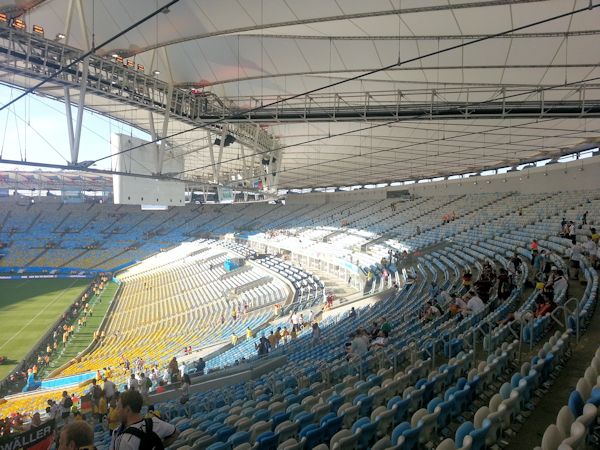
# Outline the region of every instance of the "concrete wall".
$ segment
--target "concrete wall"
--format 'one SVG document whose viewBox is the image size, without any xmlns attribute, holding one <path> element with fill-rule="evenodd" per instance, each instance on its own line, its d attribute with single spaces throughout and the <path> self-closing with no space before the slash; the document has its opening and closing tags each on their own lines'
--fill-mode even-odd
<svg viewBox="0 0 600 450">
<path fill-rule="evenodd" d="M 301 204 L 308 204 L 321 205 L 326 203 L 347 202 L 359 202 L 366 201 L 371 202 L 381 200 L 386 198 L 386 189 L 363 189 L 354 191 L 330 193 L 313 193 L 298 195 L 288 195 L 286 198 L 286 204 L 294 205 Z"/>
<path fill-rule="evenodd" d="M 496 175 L 481 177 L 474 176 L 464 179 L 450 180 L 377 189 L 332 193 L 315 193 L 300 195 L 294 195 L 286 197 L 286 203 L 295 205 L 304 204 L 322 205 L 327 203 L 346 202 L 376 201 L 386 198 L 387 192 L 405 190 L 416 196 L 455 195 L 504 192 L 535 193 L 600 189 L 600 157 L 597 156 L 576 161 Z"/>
<path fill-rule="evenodd" d="M 497 175 L 482 177 L 472 177 L 460 180 L 452 180 L 403 186 L 402 189 L 408 189 L 413 195 L 424 196 L 504 192 L 535 193 L 600 189 L 600 158 L 596 157 L 567 163 L 563 163 L 537 168 Z"/>
</svg>

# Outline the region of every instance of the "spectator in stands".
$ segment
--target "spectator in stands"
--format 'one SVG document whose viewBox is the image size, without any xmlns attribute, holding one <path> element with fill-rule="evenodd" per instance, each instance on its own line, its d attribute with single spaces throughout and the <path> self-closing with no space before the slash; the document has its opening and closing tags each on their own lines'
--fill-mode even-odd
<svg viewBox="0 0 600 450">
<path fill-rule="evenodd" d="M 598 233 L 597 232 L 596 228 L 592 227 L 591 229 L 590 227 L 591 236 L 591 240 L 597 245 L 599 244 L 600 238 L 600 234 Z"/>
<path fill-rule="evenodd" d="M 143 403 L 143 397 L 136 391 L 127 391 L 119 397 L 118 405 L 122 426 L 115 431 L 114 440 L 114 445 L 110 446 L 115 450 L 140 450 L 142 439 L 146 439 L 153 441 L 157 438 L 161 440 L 162 444 L 165 448 L 174 442 L 179 434 L 178 429 L 173 425 L 154 417 L 145 420 L 140 413 Z M 150 444 L 153 448 L 157 445 Z"/>
<path fill-rule="evenodd" d="M 348 359 L 354 359 L 362 357 L 368 350 L 368 346 L 363 337 L 362 337 L 359 332 L 356 333 L 350 333 L 350 344 L 348 354 Z"/>
<path fill-rule="evenodd" d="M 98 406 L 96 412 L 96 416 L 99 424 L 102 424 L 104 420 L 104 417 L 106 417 L 108 410 L 108 405 L 106 397 L 103 391 L 102 394 L 98 402 Z"/>
<path fill-rule="evenodd" d="M 166 386 L 166 382 L 164 380 L 160 380 L 155 392 L 158 394 L 158 393 L 162 393 L 166 391 L 165 384 Z"/>
<path fill-rule="evenodd" d="M 538 318 L 550 313 L 555 309 L 556 305 L 553 300 L 551 296 L 546 293 L 544 293 L 536 298 L 536 308 L 534 313 L 534 317 Z"/>
<path fill-rule="evenodd" d="M 275 341 L 275 346 L 276 348 L 279 347 L 282 338 L 281 333 L 281 329 L 279 326 L 274 333 Z"/>
<path fill-rule="evenodd" d="M 596 255 L 598 250 L 598 246 L 596 244 L 591 238 L 587 238 L 587 240 L 583 243 L 583 247 L 586 255 L 588 256 L 589 262 L 592 267 L 595 267 L 596 263 Z"/>
<path fill-rule="evenodd" d="M 317 345 L 320 343 L 321 337 L 321 330 L 318 324 L 316 322 L 312 324 L 311 340 L 313 345 Z"/>
<path fill-rule="evenodd" d="M 534 262 L 534 261 L 539 252 L 539 247 L 536 239 L 533 239 L 530 245 L 531 257 L 531 263 L 533 266 Z"/>
<path fill-rule="evenodd" d="M 569 278 L 573 280 L 579 280 L 579 271 L 581 262 L 584 260 L 584 247 L 579 243 L 574 243 L 572 247 L 567 251 L 567 255 L 568 255 L 570 259 L 569 270 Z"/>
<path fill-rule="evenodd" d="M 129 380 L 128 378 L 127 388 L 130 390 L 135 390 L 137 391 L 139 387 L 139 383 L 134 373 L 131 373 Z"/>
<path fill-rule="evenodd" d="M 521 266 L 522 262 L 518 255 L 514 254 L 509 260 L 507 268 L 511 282 L 511 284 L 516 285 L 516 278 L 521 271 Z"/>
<path fill-rule="evenodd" d="M 437 304 L 433 299 L 429 299 L 422 309 L 420 315 L 420 319 L 427 321 L 431 320 L 441 315 L 441 311 Z"/>
<path fill-rule="evenodd" d="M 42 425 L 42 422 L 41 417 L 39 412 L 35 412 L 32 416 L 31 418 L 31 422 L 29 426 L 29 429 L 34 428 L 36 428 Z"/>
<path fill-rule="evenodd" d="M 508 299 L 513 289 L 513 285 L 511 284 L 508 272 L 505 268 L 501 268 L 500 273 L 498 277 L 497 296 L 499 300 L 504 300 Z"/>
<path fill-rule="evenodd" d="M 381 323 L 382 321 L 381 330 L 389 335 L 389 332 L 390 334 L 392 328 L 391 324 L 387 321 L 386 317 L 382 317 Z"/>
<path fill-rule="evenodd" d="M 468 288 L 472 285 L 472 273 L 468 269 L 463 273 L 462 278 L 462 285 Z"/>
<path fill-rule="evenodd" d="M 148 377 L 151 383 L 151 386 L 156 386 L 158 383 L 159 379 L 157 367 L 153 367 Z"/>
<path fill-rule="evenodd" d="M 377 321 L 373 321 L 373 323 L 369 331 L 370 339 L 373 339 L 377 337 L 379 333 L 380 329 L 379 325 L 378 325 Z"/>
<path fill-rule="evenodd" d="M 246 332 L 246 340 L 249 340 L 253 338 L 253 333 L 250 327 L 247 327 Z"/>
<path fill-rule="evenodd" d="M 186 374 L 188 371 L 188 367 L 184 360 L 179 365 L 178 369 L 179 371 L 179 379 L 181 380 L 185 373 Z"/>
<path fill-rule="evenodd" d="M 47 414 L 50 419 L 58 419 L 61 414 L 61 408 L 59 404 L 55 401 L 51 399 L 47 400 L 48 407 L 46 409 Z"/>
<path fill-rule="evenodd" d="M 555 280 L 558 276 L 558 267 L 554 265 L 552 265 L 546 281 L 546 286 L 552 286 Z"/>
<path fill-rule="evenodd" d="M 298 327 L 299 321 L 298 314 L 295 312 L 293 312 L 290 317 L 290 321 L 292 325 L 292 330 L 297 332 L 299 328 Z"/>
<path fill-rule="evenodd" d="M 149 390 L 151 388 L 152 384 L 148 377 L 145 376 L 145 372 L 140 374 L 139 385 L 139 391 L 142 395 L 144 399 L 147 399 Z"/>
<path fill-rule="evenodd" d="M 587 224 L 587 217 L 589 212 L 586 210 L 584 214 L 582 216 L 582 224 L 585 225 Z"/>
<path fill-rule="evenodd" d="M 236 346 L 238 342 L 238 337 L 235 332 L 233 332 L 230 339 L 231 343 L 232 346 Z"/>
<path fill-rule="evenodd" d="M 349 319 L 354 319 L 357 315 L 356 311 L 354 307 L 351 307 L 351 309 L 348 316 Z"/>
<path fill-rule="evenodd" d="M 475 291 L 470 291 L 468 295 L 466 305 L 466 309 L 462 311 L 468 314 L 476 314 L 483 311 L 485 309 L 485 305 L 481 298 L 477 295 Z"/>
<path fill-rule="evenodd" d="M 189 395 L 190 395 L 189 391 L 191 384 L 191 380 L 188 374 L 185 374 L 182 379 L 182 383 L 180 388 L 179 389 L 180 394 L 180 399 L 179 400 L 182 405 L 185 405 L 189 400 Z"/>
<path fill-rule="evenodd" d="M 259 340 L 255 345 L 259 358 L 260 357 L 267 355 L 270 349 L 270 344 L 268 339 L 266 338 L 264 333 L 263 333 Z"/>
<path fill-rule="evenodd" d="M 98 384 L 97 385 L 97 381 L 94 377 L 94 379 L 92 379 L 90 388 L 88 392 L 88 393 L 91 397 L 92 398 L 93 408 L 97 409 L 100 398 L 102 395 L 102 390 Z"/>
<path fill-rule="evenodd" d="M 168 370 L 170 378 L 171 383 L 175 382 L 179 380 L 179 365 L 176 359 L 176 357 L 173 357 L 169 363 Z"/>
<path fill-rule="evenodd" d="M 575 244 L 576 242 L 576 232 L 575 225 L 573 221 L 569 221 L 568 228 L 568 238 L 571 239 L 572 243 Z"/>
<path fill-rule="evenodd" d="M 381 329 L 378 335 L 373 341 L 370 346 L 370 349 L 375 350 L 382 349 L 386 347 L 388 343 L 389 339 L 388 338 L 389 334 L 386 332 L 382 330 Z"/>
<path fill-rule="evenodd" d="M 544 272 L 547 261 L 547 253 L 543 248 L 536 256 L 533 260 L 532 266 L 533 266 L 533 273 L 534 279 L 538 273 L 543 272 Z"/>
<path fill-rule="evenodd" d="M 61 413 L 61 417 L 64 422 L 67 423 L 71 412 L 71 408 L 73 404 L 72 398 L 68 395 L 67 391 L 63 391 L 62 396 L 60 403 Z"/>
<path fill-rule="evenodd" d="M 282 333 L 281 332 L 282 339 L 284 344 L 287 344 L 289 342 L 290 338 L 290 334 L 287 328 L 288 327 L 284 327 Z"/>
<path fill-rule="evenodd" d="M 196 373 L 203 376 L 206 365 L 202 357 L 200 357 L 196 363 L 195 367 L 196 369 Z"/>
<path fill-rule="evenodd" d="M 60 434 L 58 450 L 74 450 L 83 449 L 92 450 L 94 447 L 94 433 L 90 425 L 83 421 L 76 421 L 63 427 Z"/>
<path fill-rule="evenodd" d="M 553 280 L 552 286 L 554 293 L 554 303 L 560 304 L 559 300 L 562 295 L 567 295 L 568 287 L 568 281 L 564 275 L 564 272 L 561 270 L 557 270 L 557 277 Z"/>
<path fill-rule="evenodd" d="M 269 336 L 268 335 L 268 340 L 270 347 L 270 349 L 272 349 L 276 348 L 277 344 L 275 335 L 273 330 L 271 330 Z"/>
<path fill-rule="evenodd" d="M 108 428 L 111 433 L 119 427 L 120 422 L 119 413 L 117 407 L 117 403 L 116 399 L 112 399 L 109 404 L 109 410 L 107 416 L 107 420 Z"/>
</svg>

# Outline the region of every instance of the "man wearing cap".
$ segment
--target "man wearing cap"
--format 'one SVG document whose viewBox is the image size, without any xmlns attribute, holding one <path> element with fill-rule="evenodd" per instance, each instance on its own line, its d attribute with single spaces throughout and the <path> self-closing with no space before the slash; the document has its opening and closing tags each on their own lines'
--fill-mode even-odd
<svg viewBox="0 0 600 450">
<path fill-rule="evenodd" d="M 546 283 L 546 287 L 552 287 L 556 279 L 557 278 L 558 278 L 557 272 L 558 270 L 557 266 L 553 265 L 552 267 L 551 265 L 551 271 L 549 275 Z"/>
</svg>

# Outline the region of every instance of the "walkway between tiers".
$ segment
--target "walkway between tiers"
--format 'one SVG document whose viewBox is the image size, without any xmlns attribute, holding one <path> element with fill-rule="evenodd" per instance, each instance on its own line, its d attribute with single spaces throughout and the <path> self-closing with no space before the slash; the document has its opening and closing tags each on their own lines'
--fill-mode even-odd
<svg viewBox="0 0 600 450">
<path fill-rule="evenodd" d="M 335 300 L 334 301 L 334 307 L 358 300 L 364 297 L 364 293 L 360 292 L 340 279 L 329 274 L 312 267 L 306 269 L 311 273 L 315 275 L 324 283 L 326 291 L 334 293 Z"/>
</svg>

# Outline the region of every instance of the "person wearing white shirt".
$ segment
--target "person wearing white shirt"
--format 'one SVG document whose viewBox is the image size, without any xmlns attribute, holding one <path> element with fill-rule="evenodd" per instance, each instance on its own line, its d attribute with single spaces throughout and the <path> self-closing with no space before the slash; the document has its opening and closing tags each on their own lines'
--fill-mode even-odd
<svg viewBox="0 0 600 450">
<path fill-rule="evenodd" d="M 568 282 L 562 270 L 557 270 L 557 277 L 553 283 L 554 297 L 554 301 L 558 304 L 561 296 L 564 292 L 566 294 L 568 287 Z"/>
<path fill-rule="evenodd" d="M 106 398 L 109 403 L 112 398 L 113 398 L 116 392 L 116 385 L 111 381 L 105 377 L 104 380 L 103 387 Z"/>
<path fill-rule="evenodd" d="M 596 256 L 598 249 L 596 243 L 594 243 L 592 239 L 588 238 L 586 242 L 583 245 L 584 248 L 586 253 L 589 257 L 591 266 L 594 266 L 596 261 Z"/>
<path fill-rule="evenodd" d="M 485 308 L 485 304 L 480 297 L 478 297 L 474 292 L 467 302 L 467 311 L 471 314 L 476 314 L 484 310 Z"/>
<path fill-rule="evenodd" d="M 136 390 L 136 392 L 139 388 L 139 383 L 134 373 L 132 373 L 131 376 L 128 381 L 128 389 L 131 390 Z"/>
<path fill-rule="evenodd" d="M 585 251 L 588 255 L 595 254 L 597 250 L 597 247 L 595 243 L 588 237 L 586 241 L 582 244 Z"/>
<path fill-rule="evenodd" d="M 454 300 L 455 305 L 462 310 L 466 310 L 467 308 L 467 303 L 460 297 L 455 297 Z"/>
<path fill-rule="evenodd" d="M 362 357 L 368 350 L 368 346 L 364 339 L 360 336 L 358 336 L 354 335 L 352 340 L 351 343 L 351 352 L 353 356 L 358 357 Z"/>
<path fill-rule="evenodd" d="M 299 318 L 298 320 L 298 315 L 295 311 L 291 316 L 292 329 L 296 331 L 298 331 L 298 324 Z"/>
<path fill-rule="evenodd" d="M 132 428 L 138 429 L 142 435 L 148 431 L 148 427 L 151 427 L 151 431 L 155 433 L 162 442 L 163 448 L 166 448 L 176 440 L 179 434 L 178 429 L 173 425 L 167 422 L 161 420 L 155 416 L 146 419 L 141 415 L 141 411 L 144 400 L 140 393 L 128 391 L 121 395 L 118 401 L 118 408 L 122 426 L 114 431 L 110 447 L 111 450 L 139 450 L 141 442 L 140 433 Z"/>
</svg>

